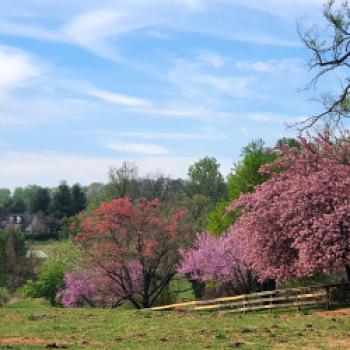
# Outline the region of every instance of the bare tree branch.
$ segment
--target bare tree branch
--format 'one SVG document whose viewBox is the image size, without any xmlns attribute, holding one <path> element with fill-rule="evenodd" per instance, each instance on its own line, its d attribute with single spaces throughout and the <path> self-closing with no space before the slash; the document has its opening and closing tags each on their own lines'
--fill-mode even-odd
<svg viewBox="0 0 350 350">
<path fill-rule="evenodd" d="M 302 131 L 313 126 L 321 120 L 325 120 L 329 123 L 337 125 L 345 118 L 350 118 L 350 78 L 346 76 L 347 70 L 350 66 L 350 7 L 348 1 L 343 1 L 339 4 L 334 0 L 328 0 L 324 6 L 323 16 L 328 24 L 328 29 L 320 29 L 316 24 L 306 31 L 304 28 L 305 19 L 302 19 L 297 25 L 297 30 L 300 37 L 306 48 L 310 50 L 312 54 L 309 64 L 310 70 L 315 72 L 314 76 L 307 86 L 306 89 L 316 88 L 320 79 L 328 77 L 329 73 L 341 75 L 341 82 L 338 93 L 333 94 L 329 94 L 322 97 L 322 102 L 324 109 L 321 113 L 310 116 L 304 121 L 296 123 L 290 126 L 295 126 Z M 329 35 L 329 29 L 331 29 L 331 35 Z"/>
</svg>

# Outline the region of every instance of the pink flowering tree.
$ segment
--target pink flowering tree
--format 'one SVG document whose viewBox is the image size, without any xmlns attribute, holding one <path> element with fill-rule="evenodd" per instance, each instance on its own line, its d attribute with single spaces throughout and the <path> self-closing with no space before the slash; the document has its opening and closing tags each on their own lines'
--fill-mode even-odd
<svg viewBox="0 0 350 350">
<path fill-rule="evenodd" d="M 151 307 L 166 289 L 176 273 L 176 267 L 180 257 L 179 250 L 191 237 L 191 228 L 185 219 L 187 212 L 183 210 L 172 210 L 165 205 L 156 200 L 149 201 L 142 198 L 135 200 L 128 198 L 120 198 L 104 203 L 90 215 L 82 219 L 76 237 L 76 241 L 82 252 L 84 261 L 89 268 L 103 272 L 102 277 L 108 277 L 116 292 L 116 299 L 120 296 L 130 301 L 136 308 Z"/>
<path fill-rule="evenodd" d="M 65 275 L 65 288 L 59 292 L 56 298 L 63 306 L 68 308 L 88 305 L 94 307 L 118 307 L 127 297 L 128 293 L 133 294 L 142 292 L 141 266 L 133 262 L 129 269 L 132 271 L 132 282 L 129 286 L 133 289 L 126 292 L 112 279 L 101 269 L 92 270 L 88 269 L 83 270 L 81 268 Z"/>
<path fill-rule="evenodd" d="M 326 133 L 313 139 L 301 139 L 301 148 L 282 147 L 281 152 L 281 158 L 272 164 L 263 167 L 261 171 L 266 174 L 270 174 L 271 178 L 257 187 L 254 193 L 245 194 L 231 204 L 229 210 L 235 210 L 241 207 L 242 214 L 240 218 L 231 228 L 231 234 L 237 234 L 244 229 L 241 239 L 245 253 L 245 257 L 259 274 L 261 280 L 272 277 L 282 281 L 297 277 L 310 276 L 317 272 L 323 272 L 330 273 L 336 270 L 345 269 L 350 279 L 350 140 L 346 138 L 334 143 Z"/>
<path fill-rule="evenodd" d="M 65 275 L 65 289 L 61 290 L 57 295 L 56 298 L 57 301 L 67 308 L 76 307 L 81 307 L 86 305 L 93 306 L 97 306 L 101 301 L 100 293 L 96 286 L 105 286 L 105 283 L 102 284 L 100 280 L 97 276 L 88 276 L 87 273 L 82 272 L 78 273 L 69 273 Z"/>
<path fill-rule="evenodd" d="M 193 249 L 181 250 L 182 256 L 182 261 L 178 271 L 182 274 L 187 275 L 192 280 L 203 282 L 216 281 L 218 285 L 228 287 L 231 292 L 238 294 L 249 293 L 258 289 L 258 283 L 256 275 L 253 271 L 250 266 L 245 263 L 243 251 L 239 241 L 236 236 L 232 234 L 219 237 L 215 237 L 207 233 L 198 234 Z"/>
</svg>

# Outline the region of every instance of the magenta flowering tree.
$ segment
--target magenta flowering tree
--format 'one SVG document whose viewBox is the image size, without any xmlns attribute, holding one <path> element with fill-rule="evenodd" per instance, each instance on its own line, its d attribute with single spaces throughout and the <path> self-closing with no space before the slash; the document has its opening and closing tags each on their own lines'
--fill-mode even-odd
<svg viewBox="0 0 350 350">
<path fill-rule="evenodd" d="M 129 289 L 121 288 L 119 283 L 114 280 L 102 269 L 97 269 L 93 270 L 89 269 L 84 270 L 80 269 L 67 274 L 65 277 L 65 288 L 58 293 L 56 298 L 63 306 L 68 308 L 88 305 L 94 307 L 118 307 L 124 300 L 128 299 L 130 294 L 133 295 L 141 292 L 143 287 L 142 284 L 141 266 L 136 262 L 131 262 L 129 268 L 131 272 L 130 279 Z M 122 274 L 127 272 L 120 271 L 121 275 Z"/>
<path fill-rule="evenodd" d="M 243 230 L 245 234 L 241 236 L 246 258 L 258 273 L 261 280 L 272 277 L 285 282 L 290 278 L 308 276 L 321 271 L 328 273 L 345 268 L 350 279 L 350 139 L 344 139 L 337 142 L 331 141 L 329 135 L 325 134 L 312 139 L 301 139 L 301 148 L 282 147 L 281 152 L 281 158 L 272 164 L 262 167 L 261 172 L 270 174 L 271 178 L 261 185 L 257 186 L 254 193 L 244 194 L 236 201 L 231 204 L 229 210 L 241 208 L 242 214 L 240 218 L 231 228 L 231 235 Z"/>
<path fill-rule="evenodd" d="M 95 280 L 92 278 L 87 277 L 87 275 L 81 272 L 80 274 L 74 274 L 70 273 L 65 275 L 65 281 L 66 289 L 62 290 L 57 294 L 56 299 L 59 302 L 65 307 L 70 308 L 72 307 L 83 306 L 87 304 L 91 306 L 96 306 L 98 300 L 98 296 Z"/>
<path fill-rule="evenodd" d="M 182 256 L 182 262 L 178 270 L 179 273 L 188 275 L 190 279 L 202 282 L 206 282 L 214 280 L 221 286 L 229 287 L 230 290 L 236 294 L 247 293 L 257 290 L 258 286 L 256 275 L 253 271 L 250 266 L 245 263 L 243 251 L 237 236 L 232 234 L 219 237 L 215 237 L 207 233 L 198 234 L 193 249 L 181 250 Z"/>
</svg>

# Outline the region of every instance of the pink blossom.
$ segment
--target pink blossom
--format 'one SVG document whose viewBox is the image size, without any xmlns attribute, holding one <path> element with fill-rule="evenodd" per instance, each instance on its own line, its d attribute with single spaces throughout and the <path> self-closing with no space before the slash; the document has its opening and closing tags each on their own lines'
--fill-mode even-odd
<svg viewBox="0 0 350 350">
<path fill-rule="evenodd" d="M 198 234 L 193 249 L 182 250 L 182 263 L 178 270 L 182 274 L 188 274 L 191 279 L 206 282 L 211 280 L 215 280 L 220 284 L 229 284 L 232 290 L 238 293 L 245 293 L 253 291 L 257 286 L 255 275 L 250 267 L 244 262 L 244 255 L 240 243 L 240 236 L 231 234 L 221 237 L 215 237 L 207 233 Z"/>
<path fill-rule="evenodd" d="M 247 233 L 241 237 L 247 259 L 262 279 L 272 276 L 283 281 L 293 277 L 309 276 L 320 271 L 329 272 L 349 266 L 350 260 L 350 140 L 346 139 L 335 144 L 331 142 L 327 136 L 320 136 L 315 139 L 301 139 L 302 148 L 283 148 L 281 158 L 274 163 L 263 167 L 260 171 L 271 174 L 271 178 L 261 185 L 257 186 L 254 193 L 242 195 L 238 200 L 232 203 L 229 210 L 242 209 L 242 217 L 231 227 L 231 234 L 243 230 Z"/>
</svg>

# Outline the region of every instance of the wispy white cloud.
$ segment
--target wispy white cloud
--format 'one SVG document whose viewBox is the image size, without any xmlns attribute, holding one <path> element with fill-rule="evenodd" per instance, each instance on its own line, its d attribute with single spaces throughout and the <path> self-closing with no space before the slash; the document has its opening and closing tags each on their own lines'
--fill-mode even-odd
<svg viewBox="0 0 350 350">
<path fill-rule="evenodd" d="M 24 52 L 11 48 L 0 46 L 0 61 L 5 69 L 3 74 L 0 78 L 0 91 L 16 89 L 34 78 L 40 77 L 36 85 L 31 85 L 30 90 L 37 93 L 29 98 L 23 97 L 19 105 L 16 98 L 8 96 L 2 101 L 2 108 L 0 112 L 0 124 L 4 126 L 33 124 L 38 123 L 53 123 L 67 119 L 87 118 L 95 113 L 102 114 L 117 114 L 118 108 L 111 110 L 109 104 L 121 107 L 124 113 L 145 117 L 164 118 L 198 119 L 209 122 L 213 120 L 232 121 L 242 120 L 242 115 L 247 119 L 262 122 L 273 121 L 280 123 L 281 118 L 272 117 L 269 113 L 240 113 L 228 110 L 224 105 L 227 98 L 244 99 L 265 99 L 267 84 L 262 82 L 268 73 L 270 78 L 274 75 L 283 82 L 286 72 L 295 79 L 299 75 L 303 74 L 300 61 L 291 59 L 281 60 L 251 61 L 243 61 L 236 63 L 225 57 L 212 53 L 206 56 L 196 55 L 193 60 L 175 59 L 167 77 L 170 90 L 174 90 L 169 98 L 153 101 L 147 98 L 132 96 L 97 87 L 86 81 L 75 80 L 64 76 L 58 76 L 54 67 L 43 75 L 36 58 Z M 184 135 L 173 135 L 173 137 L 187 137 Z M 227 67 L 232 67 L 232 71 L 227 71 Z M 165 152 L 159 149 L 152 152 Z M 199 138 L 208 137 L 202 134 Z M 211 71 L 207 65 L 213 66 Z M 195 139 L 194 134 L 188 136 Z"/>
<path fill-rule="evenodd" d="M 59 42 L 64 41 L 63 35 L 60 35 L 58 31 L 52 31 L 38 25 L 33 25 L 29 24 L 25 25 L 24 24 L 11 21 L 4 19 L 0 19 L 0 33 L 5 34 L 30 38 L 47 41 L 55 41 Z"/>
<path fill-rule="evenodd" d="M 33 127 L 42 126 L 51 127 L 70 122 L 87 119 L 92 115 L 98 111 L 89 103 L 79 103 L 68 99 L 66 100 L 59 96 L 52 96 L 38 93 L 38 95 L 30 96 L 24 96 L 20 97 L 8 95 L 4 97 L 0 96 L 0 125 L 4 130 L 8 128 L 12 129 L 17 126 L 29 126 Z"/>
<path fill-rule="evenodd" d="M 129 138 L 159 140 L 217 140 L 226 138 L 226 135 L 223 133 L 213 133 L 215 132 L 207 133 L 209 132 L 204 133 L 198 132 L 200 133 L 187 133 L 165 132 L 149 132 L 145 131 L 139 132 L 116 131 L 96 130 L 95 133 L 99 135 L 112 136 L 117 136 Z"/>
<path fill-rule="evenodd" d="M 136 143 L 117 141 L 113 141 L 105 144 L 105 147 L 114 150 L 118 152 L 127 153 L 139 154 L 148 155 L 160 155 L 169 153 L 169 151 L 165 148 L 161 146 L 157 145 L 149 144 Z"/>
<path fill-rule="evenodd" d="M 229 76 L 226 72 L 208 73 L 206 68 L 202 65 L 200 61 L 192 61 L 181 59 L 175 60 L 173 68 L 169 72 L 169 81 L 180 89 L 184 96 L 197 96 L 203 94 L 203 93 L 208 94 L 208 89 L 210 94 L 224 94 L 230 96 L 243 98 L 252 97 L 259 97 L 255 89 L 251 88 L 255 79 L 254 75 L 240 75 L 232 73 Z"/>
<path fill-rule="evenodd" d="M 117 93 L 96 88 L 97 87 L 89 86 L 85 92 L 85 94 L 98 98 L 113 104 L 130 107 L 141 107 L 145 108 L 152 107 L 153 103 L 149 100 L 133 97 L 122 94 Z"/>
<path fill-rule="evenodd" d="M 219 119 L 223 116 L 215 110 L 211 108 L 203 106 L 203 102 L 201 105 L 198 101 L 193 100 L 192 103 L 185 104 L 172 102 L 168 104 L 164 105 L 159 105 L 152 108 L 133 108 L 129 110 L 140 115 L 145 115 L 150 117 L 161 118 L 166 117 L 170 119 L 190 119 L 209 120 L 214 117 Z"/>
<path fill-rule="evenodd" d="M 225 62 L 226 59 L 220 55 L 216 53 L 208 52 L 204 52 L 200 54 L 197 56 L 198 61 L 210 64 L 211 65 L 216 68 L 220 68 L 220 67 L 224 66 Z"/>
<path fill-rule="evenodd" d="M 257 0 L 246 0 L 243 2 L 240 0 L 219 0 L 219 2 L 233 4 L 265 12 L 278 17 L 295 19 L 297 15 L 298 16 L 302 16 L 305 14 L 316 15 L 320 15 L 324 2 L 325 1 L 319 0 L 263 0 L 265 1 Z"/>
<path fill-rule="evenodd" d="M 127 32 L 133 29 L 135 27 L 126 25 L 125 20 L 125 14 L 115 11 L 93 11 L 85 13 L 78 16 L 63 27 L 63 34 L 67 41 L 70 41 L 82 46 L 89 50 L 107 58 L 116 59 L 118 55 L 113 47 L 108 42 L 108 38 Z"/>
<path fill-rule="evenodd" d="M 193 10 L 198 10 L 203 8 L 204 2 L 203 0 L 181 0 L 186 6 Z"/>
<path fill-rule="evenodd" d="M 280 74 L 284 72 L 289 72 L 297 74 L 304 74 L 306 70 L 306 66 L 305 62 L 300 59 L 282 59 L 278 60 L 269 60 L 261 61 L 263 60 L 255 61 L 242 61 L 235 63 L 238 68 L 248 72 L 254 71 L 258 73 L 267 73 L 273 75 Z"/>
<path fill-rule="evenodd" d="M 232 12 L 232 18 L 236 18 L 243 11 L 242 6 L 269 13 L 277 17 L 303 15 L 305 10 L 320 11 L 319 0 L 304 1 L 300 0 L 287 0 L 283 1 L 271 0 L 262 1 L 254 0 L 248 0 L 244 2 L 237 0 L 141 0 L 137 1 L 121 0 L 117 2 L 101 1 L 97 4 L 92 1 L 70 2 L 66 1 L 41 3 L 33 0 L 28 0 L 21 11 L 17 12 L 12 9 L 12 16 L 8 15 L 10 11 L 4 11 L 0 16 L 0 33 L 28 37 L 43 40 L 73 43 L 107 59 L 116 60 L 121 58 L 115 40 L 123 35 L 140 30 L 151 33 L 160 33 L 163 37 L 172 31 L 187 31 L 203 33 L 210 33 L 231 40 L 282 46 L 300 46 L 300 41 L 286 37 L 285 33 L 275 33 L 267 29 L 263 22 L 260 30 L 239 20 L 229 21 L 226 14 Z M 34 16 L 33 11 L 38 18 L 38 24 L 27 21 L 22 21 L 18 13 L 27 12 L 31 14 L 31 20 Z M 48 26 L 46 21 L 49 17 L 55 25 Z M 215 21 L 216 17 L 222 17 L 222 21 Z"/>
<path fill-rule="evenodd" d="M 40 77 L 40 71 L 39 64 L 35 62 L 33 58 L 29 55 L 23 51 L 6 46 L 0 46 L 0 65 L 1 69 L 0 80 L 0 93 L 5 93 L 22 86 L 29 82 L 32 79 Z"/>
</svg>

